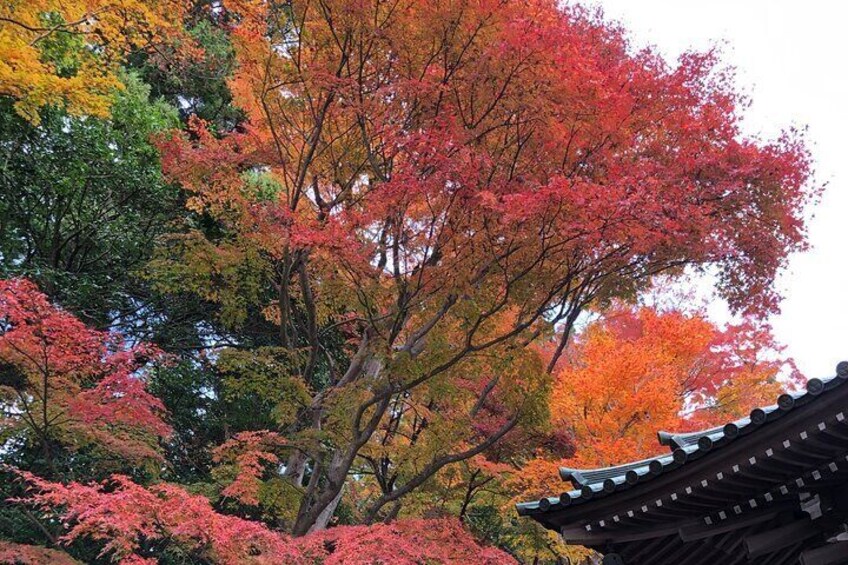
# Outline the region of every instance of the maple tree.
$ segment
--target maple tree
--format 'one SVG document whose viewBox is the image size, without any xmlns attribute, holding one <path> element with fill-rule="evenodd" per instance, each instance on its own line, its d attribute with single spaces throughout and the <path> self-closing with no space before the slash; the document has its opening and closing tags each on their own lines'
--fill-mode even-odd
<svg viewBox="0 0 848 565">
<path fill-rule="evenodd" d="M 207 498 L 166 482 L 143 487 L 127 476 L 114 474 L 99 484 L 53 482 L 3 464 L 0 471 L 24 480 L 27 495 L 8 501 L 58 515 L 67 531 L 57 535 L 30 513 L 53 544 L 70 544 L 83 537 L 101 545 L 98 556 L 126 563 L 157 563 L 153 550 L 186 553 L 212 563 L 410 563 L 461 561 L 481 564 L 514 563 L 508 555 L 492 548 L 481 547 L 455 523 L 448 520 L 408 521 L 373 527 L 339 527 L 298 540 L 271 530 L 262 523 L 216 512 Z M 0 426 L 4 438 L 24 438 L 42 445 L 46 466 L 43 472 L 58 475 L 52 452 L 58 445 L 79 447 L 82 442 L 132 460 L 159 456 L 149 439 L 165 439 L 171 431 L 162 419 L 163 404 L 145 390 L 141 370 L 161 353 L 144 344 L 129 348 L 118 336 L 90 330 L 66 312 L 54 306 L 29 281 L 17 279 L 0 282 L 0 359 L 3 363 L 2 384 L 6 414 Z M 215 462 L 233 467 L 235 477 L 220 495 L 251 505 L 257 505 L 263 467 L 280 463 L 274 452 L 287 444 L 275 431 L 240 432 L 215 450 Z M 13 563 L 76 562 L 63 553 L 41 547 L 0 543 L 0 557 Z"/>
<path fill-rule="evenodd" d="M 104 116 L 108 114 L 113 91 L 122 85 L 115 72 L 122 55 L 180 31 L 185 4 L 179 0 L 144 1 L 86 0 L 63 1 L 55 0 L 13 0 L 0 5 L 0 94 L 14 98 L 16 111 L 34 123 L 40 122 L 39 108 L 51 105 L 64 105 L 71 113 Z"/>
<path fill-rule="evenodd" d="M 618 302 L 596 314 L 593 320 L 581 328 L 554 369 L 555 379 L 549 401 L 551 427 L 568 437 L 573 449 L 550 452 L 541 441 L 531 441 L 529 452 L 489 452 L 484 460 L 471 461 L 470 476 L 459 480 L 477 499 L 478 508 L 493 508 L 500 513 L 507 513 L 513 504 L 571 489 L 560 477 L 560 467 L 593 468 L 625 463 L 665 451 L 658 443 L 657 431 L 684 432 L 716 426 L 746 415 L 754 407 L 772 404 L 780 391 L 800 383 L 797 370 L 774 339 L 767 324 L 750 319 L 719 328 L 698 309 L 681 309 L 675 304 L 636 306 Z M 592 556 L 591 550 L 566 545 L 555 535 L 531 523 L 516 525 L 500 524 L 493 535 L 502 537 L 496 542 L 527 562 L 567 558 L 580 563 Z M 485 531 L 492 519 L 471 513 L 472 525 Z M 557 343 L 539 344 L 547 358 L 553 355 Z M 473 494 L 472 487 L 486 484 L 488 492 Z"/>
<path fill-rule="evenodd" d="M 163 406 L 161 401 L 146 391 L 142 373 L 147 364 L 162 354 L 153 347 L 144 345 L 130 347 L 118 336 L 89 329 L 70 314 L 56 307 L 31 283 L 23 279 L 0 281 L 0 359 L 2 370 L 0 384 L 3 418 L 0 424 L 0 435 L 4 440 L 21 439 L 39 446 L 46 472 L 57 475 L 54 450 L 91 448 L 106 453 L 101 462 L 108 466 L 111 455 L 137 463 L 160 459 L 156 443 L 169 435 L 170 429 L 162 419 Z"/>
<path fill-rule="evenodd" d="M 16 502 L 32 505 L 51 512 L 61 507 L 60 518 L 71 526 L 59 541 L 66 544 L 85 536 L 104 543 L 100 554 L 126 564 L 150 564 L 158 562 L 149 555 L 156 544 L 165 544 L 164 552 L 179 551 L 211 563 L 276 563 L 324 565 L 391 563 L 408 564 L 461 562 L 484 565 L 516 563 L 512 558 L 497 549 L 481 547 L 454 522 L 447 520 L 420 520 L 402 521 L 391 525 L 340 527 L 297 539 L 270 530 L 262 524 L 215 512 L 206 497 L 192 494 L 177 486 L 165 484 L 145 488 L 120 475 L 115 475 L 102 484 L 52 483 L 21 471 L 20 476 L 29 486 L 30 496 Z"/>
<path fill-rule="evenodd" d="M 660 450 L 655 433 L 659 430 L 685 432 L 722 424 L 747 414 L 752 408 L 771 404 L 786 384 L 777 380 L 784 368 L 792 369 L 791 363 L 782 356 L 767 327 L 756 327 L 750 322 L 734 325 L 722 330 L 699 314 L 688 314 L 678 311 L 659 311 L 649 307 L 619 307 L 611 310 L 580 335 L 558 375 L 551 399 L 552 419 L 573 431 L 578 450 L 568 464 L 580 467 L 608 466 L 645 457 Z"/>
<path fill-rule="evenodd" d="M 293 529 L 297 535 L 325 525 L 353 468 L 370 467 L 373 448 L 394 454 L 382 459 L 395 476 L 366 513 L 373 520 L 446 466 L 484 452 L 532 414 L 574 322 L 587 304 L 637 292 L 655 275 L 690 265 L 715 265 L 720 275 L 720 290 L 736 309 L 764 313 L 776 306 L 772 280 L 788 252 L 804 247 L 802 208 L 814 193 L 808 186 L 808 156 L 800 138 L 790 132 L 769 145 L 741 139 L 736 118 L 739 99 L 713 53 L 686 55 L 672 68 L 650 51 L 632 53 L 620 30 L 578 8 L 560 8 L 547 1 L 520 4 L 469 0 L 462 2 L 292 2 L 283 6 L 260 2 L 225 5 L 236 14 L 231 34 L 238 62 L 229 88 L 249 120 L 234 131 L 222 134 L 193 119 L 188 130 L 160 139 L 164 172 L 187 191 L 189 212 L 216 221 L 212 231 L 189 221 L 168 240 L 149 270 L 163 292 L 188 289 L 221 307 L 221 319 L 230 329 L 275 327 L 277 347 L 295 352 L 290 370 L 316 389 L 292 440 L 306 439 L 285 467 L 296 484 L 313 464 L 321 476 L 307 485 Z M 556 324 L 565 325 L 562 341 L 546 369 L 529 344 Z M 497 425 L 479 408 L 502 389 L 506 399 Z M 346 339 L 343 362 L 326 355 L 325 338 Z M 498 356 L 511 360 L 486 379 L 477 367 Z M 333 438 L 320 444 L 310 440 L 319 429 Z M 408 458 L 394 448 L 412 444 L 416 453 Z M 523 375 L 521 379 L 497 377 L 500 372 Z M 461 390 L 460 378 L 477 381 Z"/>
</svg>

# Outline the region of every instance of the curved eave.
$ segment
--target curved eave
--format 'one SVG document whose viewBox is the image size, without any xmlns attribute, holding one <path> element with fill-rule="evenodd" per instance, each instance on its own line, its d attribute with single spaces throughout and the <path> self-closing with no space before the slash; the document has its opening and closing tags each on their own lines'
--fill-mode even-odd
<svg viewBox="0 0 848 565">
<path fill-rule="evenodd" d="M 671 450 L 697 444 L 701 437 L 707 436 L 713 439 L 723 432 L 723 425 L 708 429 L 685 433 L 678 433 L 663 431 L 657 432 L 658 443 L 662 446 L 668 447 Z"/>
</svg>

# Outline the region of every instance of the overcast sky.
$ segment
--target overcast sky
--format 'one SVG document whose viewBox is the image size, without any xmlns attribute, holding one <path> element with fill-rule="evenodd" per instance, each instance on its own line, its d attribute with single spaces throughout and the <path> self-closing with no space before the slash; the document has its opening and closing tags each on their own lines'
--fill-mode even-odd
<svg viewBox="0 0 848 565">
<path fill-rule="evenodd" d="M 753 99 L 743 124 L 745 132 L 770 139 L 790 125 L 807 126 L 815 163 L 817 183 L 828 183 L 821 203 L 812 210 L 809 233 L 813 250 L 792 257 L 788 271 L 778 281 L 785 297 L 781 314 L 773 320 L 776 333 L 807 377 L 831 376 L 838 361 L 848 358 L 848 217 L 848 45 L 848 33 L 845 29 L 848 3 L 838 0 L 708 0 L 590 0 L 590 5 L 602 6 L 607 18 L 623 22 L 636 46 L 653 45 L 670 60 L 689 49 L 704 50 L 719 44 L 724 54 L 723 60 L 736 68 L 739 87 Z M 722 307 L 711 308 L 716 318 L 722 318 Z"/>
</svg>

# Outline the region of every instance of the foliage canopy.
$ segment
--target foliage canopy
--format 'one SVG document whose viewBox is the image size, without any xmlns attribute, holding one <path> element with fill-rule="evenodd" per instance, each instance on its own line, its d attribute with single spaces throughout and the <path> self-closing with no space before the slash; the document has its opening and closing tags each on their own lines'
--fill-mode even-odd
<svg viewBox="0 0 848 565">
<path fill-rule="evenodd" d="M 686 54 L 673 66 L 650 50 L 633 50 L 623 30 L 584 8 L 549 1 L 443 0 L 38 1 L 5 3 L 0 12 L 0 377 L 4 475 L 0 553 L 36 560 L 61 547 L 79 561 L 140 563 L 345 562 L 543 561 L 584 555 L 547 534 L 508 517 L 510 502 L 544 486 L 542 476 L 564 459 L 593 466 L 640 455 L 657 426 L 682 429 L 734 415 L 772 394 L 785 362 L 762 320 L 779 305 L 773 281 L 790 253 L 805 249 L 804 209 L 816 196 L 803 137 L 793 130 L 770 142 L 747 139 L 738 130 L 743 101 L 715 52 Z M 718 273 L 718 292 L 746 322 L 719 329 L 698 313 L 635 306 L 653 282 L 694 269 Z M 599 319 L 575 331 L 590 310 Z"/>
</svg>

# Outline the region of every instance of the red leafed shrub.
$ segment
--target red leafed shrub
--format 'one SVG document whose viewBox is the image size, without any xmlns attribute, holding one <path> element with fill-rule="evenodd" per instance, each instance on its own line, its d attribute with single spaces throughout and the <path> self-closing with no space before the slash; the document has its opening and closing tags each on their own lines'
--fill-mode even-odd
<svg viewBox="0 0 848 565">
<path fill-rule="evenodd" d="M 196 557 L 213 563 L 318 565 L 363 564 L 412 564 L 459 562 L 471 564 L 492 565 L 515 563 L 511 557 L 497 549 L 481 547 L 455 520 L 410 520 L 389 524 L 338 527 L 297 538 L 271 530 L 263 524 L 216 512 L 207 499 L 169 483 L 144 487 L 121 475 L 115 475 L 101 484 L 57 483 L 44 480 L 28 472 L 13 470 L 27 484 L 29 496 L 13 502 L 31 505 L 44 512 L 57 513 L 67 528 L 61 542 L 69 543 L 82 538 L 105 542 L 101 555 L 135 565 L 155 562 L 143 556 L 145 543 L 155 542 L 171 544 Z"/>
<path fill-rule="evenodd" d="M 216 449 L 213 455 L 213 459 L 217 464 L 228 463 L 234 467 L 236 472 L 234 480 L 222 491 L 222 495 L 233 498 L 244 504 L 255 505 L 259 503 L 258 497 L 261 486 L 261 478 L 266 467 L 272 464 L 277 464 L 281 461 L 275 451 L 286 445 L 285 438 L 274 432 L 265 430 L 239 433 Z"/>
<path fill-rule="evenodd" d="M 129 347 L 120 335 L 90 329 L 69 313 L 51 304 L 32 282 L 22 279 L 0 280 L 0 360 L 4 369 L 0 387 L 0 399 L 17 408 L 2 426 L 27 431 L 44 442 L 46 454 L 50 460 L 49 446 L 55 441 L 71 447 L 90 444 L 128 460 L 158 458 L 155 448 L 157 440 L 168 436 L 171 430 L 162 418 L 165 409 L 160 400 L 146 391 L 143 370 L 150 361 L 162 358 L 163 354 L 153 346 L 143 344 Z"/>
<path fill-rule="evenodd" d="M 217 513 L 205 497 L 189 493 L 176 485 L 162 484 L 146 488 L 121 475 L 115 475 L 102 484 L 82 484 L 73 482 L 67 485 L 46 481 L 26 472 L 18 472 L 30 488 L 31 495 L 26 501 L 45 511 L 57 510 L 68 529 L 61 539 L 64 543 L 84 538 L 105 542 L 102 554 L 122 559 L 138 556 L 144 542 L 167 540 L 186 551 L 216 563 L 295 563 L 307 553 L 307 547 L 297 547 L 287 537 L 266 528 L 263 524 Z"/>
<path fill-rule="evenodd" d="M 515 559 L 496 548 L 479 546 L 470 534 L 463 529 L 458 521 L 446 519 L 434 520 L 418 519 L 414 520 L 402 520 L 394 523 L 369 526 L 349 526 L 333 528 L 306 536 L 307 540 L 321 540 L 333 551 L 322 561 L 326 565 L 370 565 L 374 563 L 390 563 L 394 565 L 412 565 L 424 563 L 461 563 L 486 565 L 515 564 Z"/>
<path fill-rule="evenodd" d="M 60 551 L 38 546 L 26 545 L 0 541 L 0 563 L 11 565 L 78 565 L 80 562 Z M 141 565 L 138 561 L 136 565 Z"/>
</svg>

